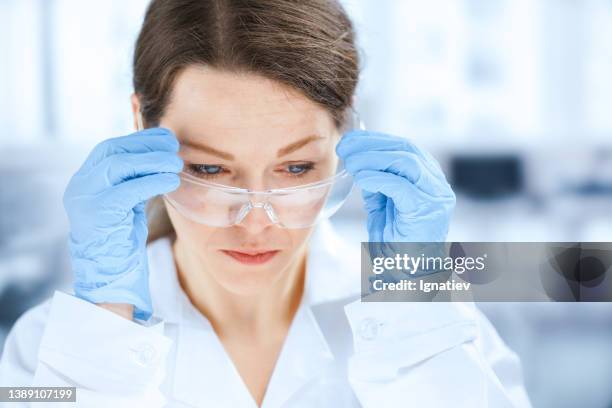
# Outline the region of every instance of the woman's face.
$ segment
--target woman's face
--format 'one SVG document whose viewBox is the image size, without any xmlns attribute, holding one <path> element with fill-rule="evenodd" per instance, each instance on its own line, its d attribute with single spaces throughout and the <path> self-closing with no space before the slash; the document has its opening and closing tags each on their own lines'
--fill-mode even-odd
<svg viewBox="0 0 612 408">
<path fill-rule="evenodd" d="M 281 84 L 256 75 L 233 73 L 200 66 L 187 67 L 177 78 L 170 102 L 159 126 L 172 129 L 181 143 L 180 155 L 185 163 L 184 171 L 203 180 L 257 191 L 310 183 L 333 175 L 336 163 L 335 146 L 340 136 L 329 112 L 302 95 Z M 177 235 L 177 244 L 181 245 L 189 260 L 190 270 L 208 274 L 225 289 L 236 294 L 254 294 L 266 288 L 303 259 L 307 241 L 312 229 L 285 229 L 273 224 L 263 209 L 255 208 L 237 225 L 220 228 L 194 223 L 168 205 L 167 209 Z M 269 254 L 257 257 L 251 255 L 263 252 Z"/>
</svg>

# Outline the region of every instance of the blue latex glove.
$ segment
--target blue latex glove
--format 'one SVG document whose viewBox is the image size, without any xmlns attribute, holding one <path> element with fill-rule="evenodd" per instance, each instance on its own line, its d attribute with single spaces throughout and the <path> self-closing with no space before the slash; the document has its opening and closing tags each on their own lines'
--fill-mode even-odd
<svg viewBox="0 0 612 408">
<path fill-rule="evenodd" d="M 134 317 L 146 320 L 151 316 L 152 308 L 149 291 L 146 243 L 148 231 L 145 213 L 145 202 L 154 196 L 174 190 L 180 185 L 178 174 L 184 165 L 177 154 L 179 146 L 175 136 L 167 129 L 153 128 L 127 136 L 106 140 L 95 147 L 82 166 L 70 181 L 64 195 L 64 206 L 70 222 L 70 237 L 69 248 L 75 277 L 74 286 L 76 296 L 94 303 L 125 303 L 134 305 Z"/>
<path fill-rule="evenodd" d="M 361 188 L 368 216 L 369 242 L 445 242 L 451 216 L 455 205 L 455 196 L 436 160 L 426 152 L 420 149 L 405 138 L 367 131 L 358 130 L 346 133 L 336 147 L 337 154 L 345 163 L 345 167 L 353 176 L 356 184 Z"/>
</svg>

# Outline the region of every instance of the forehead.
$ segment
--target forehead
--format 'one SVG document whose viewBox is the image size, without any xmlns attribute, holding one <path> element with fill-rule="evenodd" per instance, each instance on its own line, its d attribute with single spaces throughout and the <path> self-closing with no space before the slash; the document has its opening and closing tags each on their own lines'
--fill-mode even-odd
<svg viewBox="0 0 612 408">
<path fill-rule="evenodd" d="M 190 66 L 181 72 L 176 79 L 168 107 L 162 121 L 162 126 L 170 127 L 178 134 L 184 133 L 192 136 L 196 134 L 209 140 L 215 140 L 223 134 L 225 140 L 239 139 L 245 135 L 265 136 L 267 141 L 273 143 L 275 137 L 283 139 L 278 142 L 290 143 L 293 137 L 298 138 L 311 134 L 318 134 L 322 136 L 331 136 L 335 130 L 332 118 L 328 111 L 297 91 L 275 81 L 254 74 L 229 72 L 201 66 Z"/>
</svg>

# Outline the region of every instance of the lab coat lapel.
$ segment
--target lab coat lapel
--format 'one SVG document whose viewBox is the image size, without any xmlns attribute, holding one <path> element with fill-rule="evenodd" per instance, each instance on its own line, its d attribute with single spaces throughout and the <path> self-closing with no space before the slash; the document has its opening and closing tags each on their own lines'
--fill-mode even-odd
<svg viewBox="0 0 612 408">
<path fill-rule="evenodd" d="M 345 273 L 352 270 L 354 258 L 346 248 L 345 244 L 326 220 L 325 221 L 318 225 L 312 236 L 307 262 L 305 286 L 302 302 L 296 313 L 267 389 L 262 408 L 277 408 L 288 402 L 291 397 L 313 381 L 325 370 L 329 369 L 336 359 L 332 349 L 338 341 L 343 341 L 337 333 L 344 331 L 337 327 L 324 333 L 322 329 L 325 316 L 320 316 L 321 312 L 325 313 L 333 303 L 346 303 L 348 298 L 353 298 L 359 294 L 359 273 Z"/>
<path fill-rule="evenodd" d="M 257 406 L 209 322 L 197 312 L 191 304 L 183 304 L 183 311 L 182 322 L 178 329 L 175 372 L 173 390 L 174 398 L 187 404 L 199 407 L 253 407 Z"/>
<path fill-rule="evenodd" d="M 334 358 L 311 310 L 307 305 L 302 305 L 298 310 L 291 325 L 288 335 L 285 341 L 265 395 L 262 408 L 273 408 L 280 407 L 284 404 L 303 387 L 307 385 L 332 364 Z"/>
</svg>

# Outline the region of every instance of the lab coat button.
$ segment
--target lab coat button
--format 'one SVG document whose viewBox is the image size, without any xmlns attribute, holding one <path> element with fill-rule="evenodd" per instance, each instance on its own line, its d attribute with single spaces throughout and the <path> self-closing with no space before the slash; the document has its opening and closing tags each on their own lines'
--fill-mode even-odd
<svg viewBox="0 0 612 408">
<path fill-rule="evenodd" d="M 381 324 L 376 318 L 369 317 L 362 320 L 359 327 L 359 336 L 364 340 L 369 340 L 367 341 L 374 340 L 378 336 Z"/>
<path fill-rule="evenodd" d="M 134 359 L 139 365 L 144 366 L 149 366 L 154 363 L 157 355 L 157 352 L 155 348 L 149 344 L 145 343 L 142 344 L 134 350 Z"/>
</svg>

